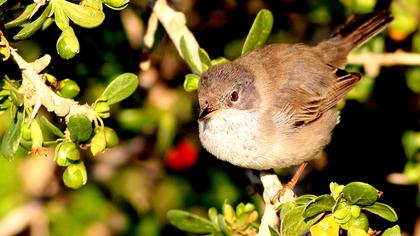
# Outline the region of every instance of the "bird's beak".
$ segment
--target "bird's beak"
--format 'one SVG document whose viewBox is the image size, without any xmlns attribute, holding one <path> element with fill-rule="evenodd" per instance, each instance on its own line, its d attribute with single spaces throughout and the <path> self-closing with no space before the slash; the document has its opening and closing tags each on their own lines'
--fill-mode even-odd
<svg viewBox="0 0 420 236">
<path fill-rule="evenodd" d="M 205 120 L 209 118 L 209 114 L 210 114 L 216 110 L 216 109 L 207 106 L 207 107 L 204 108 L 200 110 L 199 116 L 198 120 L 201 121 Z"/>
</svg>

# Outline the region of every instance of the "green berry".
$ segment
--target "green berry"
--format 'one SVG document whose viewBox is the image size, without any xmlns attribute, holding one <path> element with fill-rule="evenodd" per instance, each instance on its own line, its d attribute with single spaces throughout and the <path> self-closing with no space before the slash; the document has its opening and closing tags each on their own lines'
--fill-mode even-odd
<svg viewBox="0 0 420 236">
<path fill-rule="evenodd" d="M 80 89 L 77 83 L 74 81 L 70 79 L 67 78 L 59 82 L 59 94 L 64 97 L 67 98 L 73 98 L 77 96 L 79 94 L 80 90 Z"/>
<path fill-rule="evenodd" d="M 60 36 L 57 41 L 56 48 L 57 51 L 60 56 L 64 59 L 70 59 L 74 57 L 79 51 L 80 50 L 80 46 L 77 38 L 72 28 L 71 27 L 67 27 L 67 28 L 63 30 Z"/>
<path fill-rule="evenodd" d="M 113 129 L 108 127 L 104 127 L 105 138 L 106 142 L 106 146 L 107 148 L 111 148 L 117 146 L 119 143 L 119 139 L 117 133 Z"/>
<path fill-rule="evenodd" d="M 63 174 L 63 181 L 66 186 L 73 189 L 77 189 L 86 184 L 87 180 L 87 175 L 85 167 L 82 161 L 78 163 L 69 165 L 66 169 Z"/>
</svg>

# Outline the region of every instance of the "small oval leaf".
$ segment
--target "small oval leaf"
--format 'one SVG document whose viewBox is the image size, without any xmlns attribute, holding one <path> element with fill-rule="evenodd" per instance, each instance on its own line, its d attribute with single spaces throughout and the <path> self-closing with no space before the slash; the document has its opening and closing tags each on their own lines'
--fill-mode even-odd
<svg viewBox="0 0 420 236">
<path fill-rule="evenodd" d="M 394 209 L 390 206 L 386 204 L 378 202 L 375 202 L 373 205 L 369 206 L 363 207 L 363 209 L 379 216 L 387 220 L 392 222 L 396 222 L 398 220 L 398 216 Z"/>
<path fill-rule="evenodd" d="M 218 230 L 214 226 L 209 220 L 188 212 L 180 210 L 171 210 L 167 212 L 167 217 L 171 224 L 180 229 L 188 232 L 200 234 L 209 234 L 214 232 Z"/>
<path fill-rule="evenodd" d="M 273 16 L 271 12 L 269 10 L 263 9 L 264 10 L 260 10 L 255 19 L 249 32 L 242 49 L 242 55 L 264 44 L 268 37 L 272 29 L 273 21 Z"/>
<path fill-rule="evenodd" d="M 106 102 L 110 105 L 118 102 L 130 96 L 136 89 L 138 85 L 138 79 L 136 75 L 132 73 L 125 73 L 120 75 L 110 83 L 100 97 L 104 97 L 106 98 Z"/>
<path fill-rule="evenodd" d="M 390 228 L 389 228 L 383 232 L 382 236 L 401 236 L 400 226 L 396 225 L 394 226 Z"/>
<path fill-rule="evenodd" d="M 185 77 L 184 84 L 183 84 L 185 91 L 190 92 L 195 91 L 198 87 L 200 79 L 201 78 L 197 75 L 193 74 L 187 74 Z"/>
<path fill-rule="evenodd" d="M 76 143 L 78 142 L 82 142 L 86 141 L 90 138 L 92 131 L 92 127 L 91 122 L 86 116 L 79 114 L 75 114 L 70 117 L 67 126 L 70 133 L 71 140 Z"/>
<path fill-rule="evenodd" d="M 34 9 L 35 9 L 36 3 L 32 3 L 32 4 L 27 5 L 24 11 L 15 19 L 5 24 L 4 27 L 7 29 L 11 28 L 16 27 L 22 24 L 29 19 Z"/>
<path fill-rule="evenodd" d="M 65 14 L 61 3 L 59 5 L 60 1 L 53 1 L 52 4 L 53 4 L 52 9 L 54 13 L 54 19 L 57 26 L 57 27 L 63 31 L 69 26 L 69 19 L 67 15 Z"/>
<path fill-rule="evenodd" d="M 199 51 L 199 56 L 201 63 L 202 61 L 203 71 L 209 70 L 207 69 L 211 67 L 211 60 L 207 52 L 202 48 L 200 48 Z"/>
<path fill-rule="evenodd" d="M 92 8 L 92 7 L 80 5 L 67 1 L 60 0 L 60 4 L 61 4 L 64 12 L 74 23 L 82 27 L 87 28 L 93 28 L 98 26 L 102 23 L 105 18 L 105 14 L 101 11 L 97 9 Z"/>
<path fill-rule="evenodd" d="M 64 133 L 57 127 L 48 120 L 45 116 L 41 116 L 39 120 L 43 128 L 44 128 L 50 132 L 50 133 L 55 135 L 61 138 L 64 138 Z"/>
<path fill-rule="evenodd" d="M 350 205 L 356 204 L 362 206 L 366 206 L 371 205 L 377 200 L 378 196 L 378 190 L 377 190 L 372 186 L 366 183 L 358 182 L 354 182 L 347 184 L 343 189 L 342 194 L 343 192 L 343 197 L 347 200 Z"/>
<path fill-rule="evenodd" d="M 196 74 L 201 74 L 202 72 L 194 62 L 192 58 L 191 53 L 188 47 L 186 40 L 184 36 L 181 36 L 180 42 L 180 46 L 183 57 L 185 61 L 190 68 L 193 73 Z"/>
<path fill-rule="evenodd" d="M 47 18 L 50 13 L 51 9 L 51 4 L 48 4 L 48 5 L 44 10 L 42 14 L 35 20 L 32 22 L 25 25 L 13 38 L 16 40 L 20 40 L 28 38 L 31 36 L 42 27 L 44 22 Z"/>
<path fill-rule="evenodd" d="M 335 200 L 334 199 L 331 195 L 326 194 L 324 195 L 319 196 L 311 201 L 306 205 L 304 209 L 303 216 L 305 218 L 309 218 L 319 214 L 322 213 L 326 212 L 331 211 L 335 204 Z"/>
<path fill-rule="evenodd" d="M 3 137 L 1 145 L 1 154 L 8 160 L 12 160 L 19 146 L 19 145 L 21 138 L 22 126 L 24 119 L 24 111 L 23 107 L 17 110 L 15 115 L 11 123 L 7 128 Z"/>
</svg>

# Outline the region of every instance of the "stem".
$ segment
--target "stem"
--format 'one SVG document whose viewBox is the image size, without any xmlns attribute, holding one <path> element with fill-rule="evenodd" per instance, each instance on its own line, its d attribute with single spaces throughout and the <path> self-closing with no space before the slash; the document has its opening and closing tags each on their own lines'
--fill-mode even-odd
<svg viewBox="0 0 420 236">
<path fill-rule="evenodd" d="M 91 120 L 93 120 L 95 116 L 95 113 L 92 108 L 88 105 L 80 105 L 77 101 L 61 97 L 51 90 L 51 88 L 46 85 L 37 71 L 38 70 L 33 67 L 44 68 L 48 65 L 44 65 L 41 66 L 37 65 L 37 61 L 33 63 L 28 63 L 19 55 L 15 49 L 11 48 L 11 55 L 17 64 L 21 71 L 23 80 L 20 88 L 20 92 L 24 95 L 28 102 L 27 105 L 32 106 L 36 105 L 36 101 L 39 97 L 42 105 L 50 112 L 54 112 L 57 116 L 69 118 L 68 117 L 73 114 L 82 114 L 86 116 Z"/>
</svg>

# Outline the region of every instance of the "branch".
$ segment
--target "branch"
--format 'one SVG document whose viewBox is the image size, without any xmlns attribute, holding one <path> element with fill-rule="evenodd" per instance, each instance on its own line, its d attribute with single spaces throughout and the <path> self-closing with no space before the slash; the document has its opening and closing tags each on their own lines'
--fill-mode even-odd
<svg viewBox="0 0 420 236">
<path fill-rule="evenodd" d="M 202 64 L 198 54 L 199 49 L 199 45 L 191 31 L 190 31 L 186 25 L 186 17 L 182 12 L 176 11 L 167 5 L 167 0 L 157 0 L 153 8 L 153 12 L 162 24 L 175 46 L 180 56 L 184 59 L 180 46 L 180 40 L 182 36 L 183 36 L 187 43 L 187 46 L 191 54 L 191 58 L 193 62 L 198 68 L 202 68 Z"/>
<path fill-rule="evenodd" d="M 49 63 L 50 57 L 47 55 L 32 63 L 27 62 L 18 54 L 16 50 L 11 48 L 11 55 L 17 64 L 21 71 L 23 80 L 20 88 L 21 92 L 25 97 L 30 106 L 35 106 L 39 101 L 49 112 L 53 112 L 60 117 L 68 117 L 73 114 L 83 114 L 93 121 L 96 112 L 87 104 L 81 105 L 76 101 L 61 97 L 51 90 L 51 88 L 46 85 L 38 73 L 46 67 Z"/>
<path fill-rule="evenodd" d="M 276 174 L 261 172 L 260 175 L 260 179 L 262 183 L 264 188 L 263 197 L 265 204 L 264 212 L 262 217 L 261 222 L 259 229 L 258 236 L 269 236 L 271 235 L 269 231 L 269 226 L 275 229 L 279 229 L 280 219 L 277 213 L 276 209 L 280 205 L 284 203 L 288 202 L 294 199 L 294 194 L 292 190 L 286 189 L 284 194 L 280 198 L 278 202 L 272 203 L 272 199 L 283 187 Z"/>
<path fill-rule="evenodd" d="M 397 51 L 393 53 L 370 53 L 370 52 L 359 54 L 350 54 L 347 59 L 349 64 L 354 64 L 363 65 L 365 70 L 368 75 L 372 77 L 376 77 L 379 73 L 381 66 L 406 65 L 420 65 L 420 53 L 410 53 L 401 51 Z"/>
</svg>

